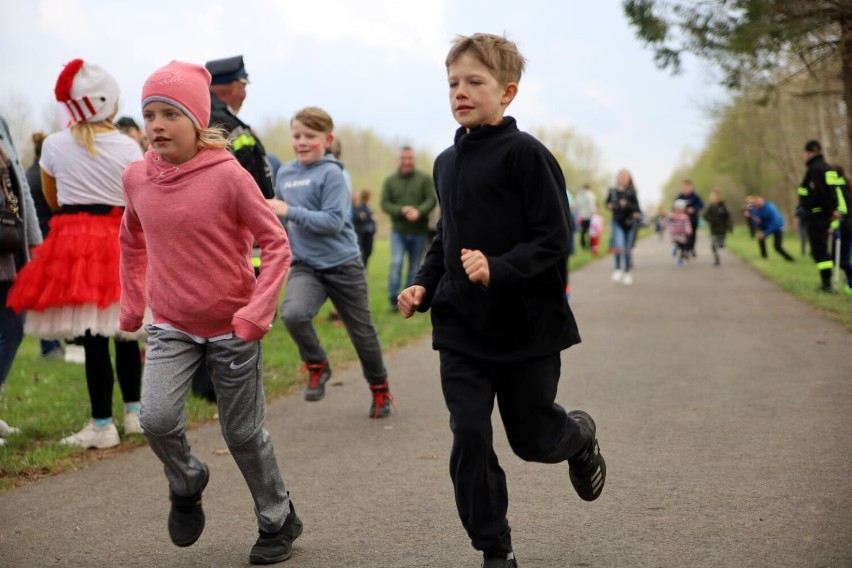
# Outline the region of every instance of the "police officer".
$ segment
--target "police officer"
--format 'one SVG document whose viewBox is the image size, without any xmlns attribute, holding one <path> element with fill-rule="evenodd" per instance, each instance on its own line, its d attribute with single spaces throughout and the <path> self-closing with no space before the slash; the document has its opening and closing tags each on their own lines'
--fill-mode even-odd
<svg viewBox="0 0 852 568">
<path fill-rule="evenodd" d="M 204 65 L 211 74 L 211 112 L 209 126 L 223 128 L 228 132 L 231 144 L 230 149 L 237 160 L 253 177 L 265 198 L 274 198 L 274 182 L 271 168 L 262 144 L 247 124 L 240 120 L 237 116 L 246 97 L 246 86 L 249 82 L 242 55 L 209 61 Z M 193 378 L 192 390 L 194 394 L 214 403 L 216 399 L 215 390 L 206 366 L 200 366 Z M 253 253 L 252 262 L 257 272 L 260 265 L 259 248 Z"/>
<path fill-rule="evenodd" d="M 237 160 L 255 179 L 264 197 L 269 198 L 274 197 L 274 181 L 263 145 L 248 125 L 236 117 L 246 97 L 246 86 L 249 82 L 242 55 L 209 61 L 205 65 L 211 75 L 211 107 L 210 126 L 223 128 L 228 131 L 231 143 L 231 150 Z"/>
<path fill-rule="evenodd" d="M 821 281 L 821 291 L 832 292 L 831 277 L 833 265 L 829 245 L 829 232 L 832 221 L 840 217 L 837 211 L 838 201 L 835 187 L 838 183 L 839 177 L 836 171 L 824 160 L 821 145 L 818 140 L 810 140 L 805 145 L 807 172 L 798 190 L 799 202 L 807 222 L 809 240 L 812 256 L 820 273 Z"/>
</svg>

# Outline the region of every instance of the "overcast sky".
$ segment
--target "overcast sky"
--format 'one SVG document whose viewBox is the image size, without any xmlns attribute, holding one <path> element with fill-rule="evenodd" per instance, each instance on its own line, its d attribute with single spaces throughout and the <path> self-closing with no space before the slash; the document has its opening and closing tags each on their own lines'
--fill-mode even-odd
<svg viewBox="0 0 852 568">
<path fill-rule="evenodd" d="M 258 128 L 278 118 L 288 119 L 298 109 L 312 104 L 328 109 L 336 123 L 372 129 L 390 142 L 404 142 L 436 153 L 450 144 L 456 125 L 449 111 L 444 58 L 454 36 L 482 32 L 504 34 L 517 43 L 529 63 L 517 97 L 508 110 L 522 129 L 568 125 L 595 141 L 610 172 L 625 166 L 631 170 L 644 202 L 654 201 L 686 149 L 701 150 L 711 125 L 705 108 L 724 95 L 699 63 L 688 61 L 683 75 L 675 78 L 653 66 L 651 51 L 642 47 L 627 24 L 619 0 L 578 1 L 570 0 L 326 0 L 319 2 L 280 0 L 143 0 L 0 0 L 0 52 L 3 56 L 0 96 L 25 98 L 31 106 L 36 126 L 53 100 L 53 87 L 63 64 L 76 57 L 99 64 L 115 76 L 122 88 L 121 114 L 142 117 L 138 104 L 142 84 L 149 74 L 172 59 L 196 62 L 242 54 L 252 81 L 240 118 Z M 569 187 L 578 187 L 584 180 L 567 180 Z"/>
</svg>

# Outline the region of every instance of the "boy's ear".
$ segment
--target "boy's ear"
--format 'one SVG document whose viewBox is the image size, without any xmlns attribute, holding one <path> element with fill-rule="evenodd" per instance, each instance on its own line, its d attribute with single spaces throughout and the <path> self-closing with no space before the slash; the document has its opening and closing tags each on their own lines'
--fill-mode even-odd
<svg viewBox="0 0 852 568">
<path fill-rule="evenodd" d="M 326 136 L 325 144 L 325 148 L 330 148 L 331 145 L 335 137 L 332 133 L 328 133 Z"/>
<path fill-rule="evenodd" d="M 517 94 L 518 90 L 518 83 L 510 82 L 505 86 L 503 94 L 501 98 L 501 106 L 508 106 L 513 100 Z"/>
</svg>

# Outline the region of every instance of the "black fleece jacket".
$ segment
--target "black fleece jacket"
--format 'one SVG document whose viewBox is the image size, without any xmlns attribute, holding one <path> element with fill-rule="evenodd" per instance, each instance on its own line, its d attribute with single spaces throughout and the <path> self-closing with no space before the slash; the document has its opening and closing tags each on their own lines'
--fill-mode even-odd
<svg viewBox="0 0 852 568">
<path fill-rule="evenodd" d="M 457 130 L 454 145 L 440 154 L 435 162 L 433 176 L 441 210 L 436 236 L 415 279 L 428 293 L 419 311 L 431 309 L 434 349 L 454 351 L 483 361 L 515 361 L 554 353 L 580 342 L 577 325 L 565 297 L 567 256 L 571 242 L 570 213 L 563 174 L 553 155 L 532 136 L 519 131 L 513 118 L 505 117 L 500 125 L 478 127 L 467 133 L 463 127 Z M 480 250 L 489 259 L 490 283 L 487 288 L 468 279 L 460 260 L 462 248 Z"/>
</svg>

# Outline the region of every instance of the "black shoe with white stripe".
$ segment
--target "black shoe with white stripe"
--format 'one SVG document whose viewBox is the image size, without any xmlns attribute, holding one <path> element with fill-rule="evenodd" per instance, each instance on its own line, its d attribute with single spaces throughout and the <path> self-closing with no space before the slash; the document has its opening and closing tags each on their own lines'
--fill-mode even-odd
<svg viewBox="0 0 852 568">
<path fill-rule="evenodd" d="M 568 460 L 569 466 L 569 476 L 575 490 L 584 501 L 593 501 L 599 497 L 604 486 L 606 475 L 606 465 L 596 438 L 596 425 L 589 413 L 579 410 L 568 411 L 568 416 L 579 423 L 583 430 L 587 430 L 590 435 L 590 441 L 587 447 L 577 455 Z"/>
</svg>

